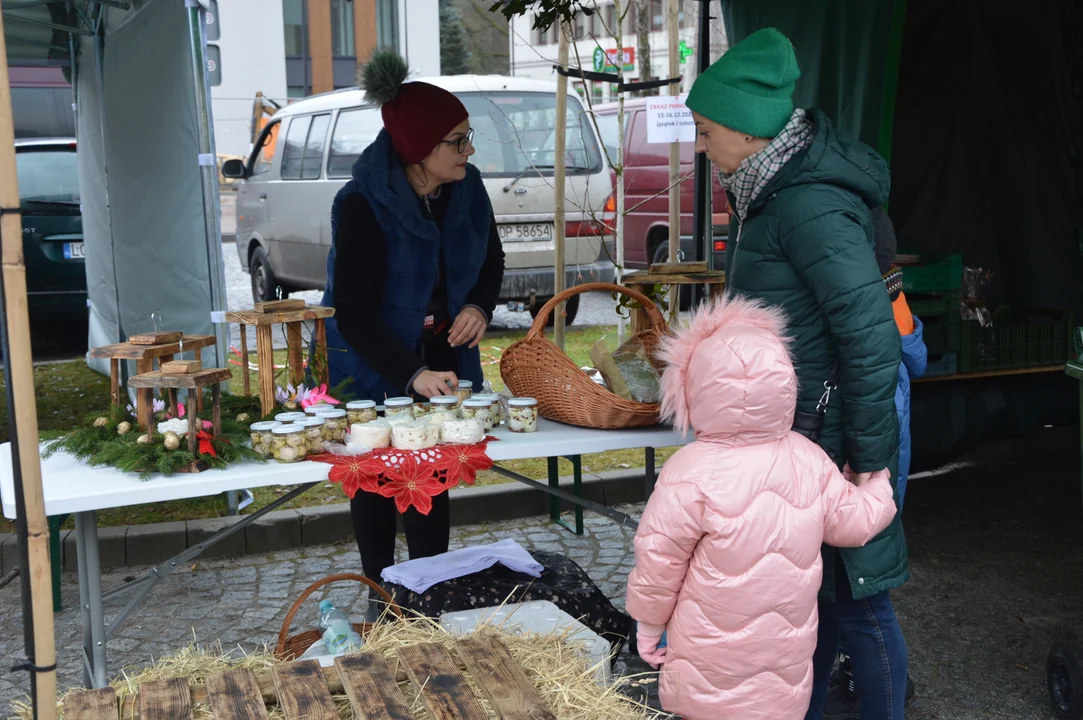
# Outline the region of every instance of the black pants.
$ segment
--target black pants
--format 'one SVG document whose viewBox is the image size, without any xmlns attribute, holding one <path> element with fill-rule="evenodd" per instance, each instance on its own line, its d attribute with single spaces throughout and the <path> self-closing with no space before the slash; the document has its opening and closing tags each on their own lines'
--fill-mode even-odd
<svg viewBox="0 0 1083 720">
<path fill-rule="evenodd" d="M 380 496 L 374 493 L 359 491 L 351 501 L 351 515 L 365 576 L 377 582 L 382 582 L 382 571 L 395 563 L 396 530 L 398 513 L 393 499 Z M 423 515 L 411 506 L 403 516 L 403 520 L 410 559 L 434 556 L 448 551 L 450 530 L 449 498 L 446 492 L 433 497 L 433 506 L 428 516 Z"/>
</svg>

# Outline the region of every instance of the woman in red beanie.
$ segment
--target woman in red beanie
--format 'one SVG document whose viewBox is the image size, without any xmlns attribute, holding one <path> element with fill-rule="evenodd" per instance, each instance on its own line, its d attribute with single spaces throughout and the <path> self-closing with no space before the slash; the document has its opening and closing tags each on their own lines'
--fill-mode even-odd
<svg viewBox="0 0 1083 720">
<path fill-rule="evenodd" d="M 411 395 L 424 399 L 449 393 L 461 377 L 481 386 L 483 379 L 478 346 L 492 317 L 503 278 L 504 258 L 490 202 L 478 170 L 467 162 L 473 153 L 473 133 L 465 106 L 450 92 L 423 82 L 405 82 L 409 69 L 397 54 L 385 51 L 375 54 L 361 74 L 367 101 L 380 104 L 385 128 L 354 164 L 351 180 L 338 192 L 332 207 L 332 235 L 323 305 L 336 307 L 336 316 L 327 323 L 329 372 L 332 386 L 350 378 L 353 394 L 382 403 L 388 397 Z M 383 570 L 395 562 L 396 509 L 392 499 L 361 491 L 351 500 L 351 512 L 365 576 L 379 582 Z M 433 508 L 426 516 L 411 508 L 403 519 L 411 559 L 448 551 L 450 519 L 447 493 L 433 498 Z"/>
</svg>

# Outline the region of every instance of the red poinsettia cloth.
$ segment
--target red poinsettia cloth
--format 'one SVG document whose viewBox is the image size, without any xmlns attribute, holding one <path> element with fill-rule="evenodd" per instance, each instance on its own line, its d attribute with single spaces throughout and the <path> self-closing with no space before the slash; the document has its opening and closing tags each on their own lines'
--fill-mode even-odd
<svg viewBox="0 0 1083 720">
<path fill-rule="evenodd" d="M 494 464 L 486 453 L 487 444 L 496 438 L 489 437 L 476 445 L 443 445 L 424 450 L 379 449 L 363 455 L 354 456 L 316 455 L 311 460 L 331 465 L 329 481 L 341 484 L 345 494 L 352 499 L 358 491 L 377 493 L 384 497 L 393 498 L 400 513 L 412 506 L 426 516 L 431 510 L 433 497 L 456 486 L 461 482 L 472 485 L 478 471 L 489 469 Z"/>
</svg>

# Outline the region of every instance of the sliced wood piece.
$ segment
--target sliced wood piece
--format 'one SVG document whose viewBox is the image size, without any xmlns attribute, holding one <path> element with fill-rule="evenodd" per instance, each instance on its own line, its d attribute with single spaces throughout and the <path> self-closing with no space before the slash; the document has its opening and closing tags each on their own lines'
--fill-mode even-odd
<svg viewBox="0 0 1083 720">
<path fill-rule="evenodd" d="M 466 638 L 457 642 L 457 650 L 468 671 L 477 682 L 499 716 L 503 720 L 556 720 L 555 716 L 549 709 L 522 668 L 514 659 L 505 645 L 496 638 Z"/>
<path fill-rule="evenodd" d="M 159 332 L 142 333 L 129 336 L 128 342 L 134 345 L 158 345 L 172 343 L 179 343 L 183 336 L 183 332 L 167 331 Z"/>
<path fill-rule="evenodd" d="M 231 378 L 231 370 L 224 368 L 209 368 L 186 374 L 168 374 L 158 371 L 144 372 L 131 377 L 128 382 L 129 386 L 137 388 L 153 388 L 157 389 L 172 388 L 194 390 L 225 381 Z M 198 397 L 194 395 L 191 399 L 198 405 Z"/>
<path fill-rule="evenodd" d="M 400 648 L 398 657 L 412 683 L 418 691 L 425 706 L 435 720 L 486 720 L 487 716 L 482 705 L 474 695 L 457 665 L 443 646 L 429 643 Z"/>
<path fill-rule="evenodd" d="M 115 692 L 111 687 L 90 690 L 75 690 L 68 694 L 64 703 L 64 719 L 69 720 L 118 720 L 118 704 Z"/>
<path fill-rule="evenodd" d="M 188 681 L 184 678 L 171 678 L 164 680 L 147 682 L 138 686 L 138 705 L 140 720 L 189 720 L 193 717 L 191 697 Z"/>
<path fill-rule="evenodd" d="M 262 313 L 255 310 L 233 311 L 226 313 L 226 322 L 258 326 L 281 324 L 289 322 L 315 320 L 321 318 L 326 318 L 334 316 L 335 312 L 334 308 L 323 306 L 307 306 L 303 309 Z"/>
<path fill-rule="evenodd" d="M 382 656 L 368 653 L 336 657 L 335 662 L 344 690 L 349 698 L 355 716 L 361 720 L 412 720 L 409 707 L 398 687 L 392 663 Z"/>
<path fill-rule="evenodd" d="M 287 299 L 264 302 L 258 302 L 253 305 L 256 312 L 263 313 L 299 310 L 304 309 L 307 305 L 306 301 L 302 299 Z"/>
<path fill-rule="evenodd" d="M 287 720 L 339 720 L 339 716 L 325 681 L 318 660 L 294 662 L 274 668 L 272 674 L 279 702 Z"/>
<path fill-rule="evenodd" d="M 90 350 L 89 357 L 94 358 L 114 358 L 132 360 L 152 358 L 170 357 L 180 352 L 180 340 L 162 345 L 138 345 L 128 342 L 96 347 Z M 215 344 L 215 337 L 202 335 L 184 335 L 183 340 L 183 348 L 185 352 L 195 351 Z"/>
<path fill-rule="evenodd" d="M 201 370 L 203 366 L 201 361 L 197 360 L 172 360 L 174 361 L 163 362 L 160 367 L 160 371 L 164 374 L 172 375 L 192 373 Z"/>
<path fill-rule="evenodd" d="M 674 263 L 667 262 L 663 263 L 657 263 L 650 265 L 650 274 L 683 273 L 704 273 L 708 272 L 708 264 L 705 262 L 676 262 Z"/>
<path fill-rule="evenodd" d="M 229 670 L 207 678 L 206 688 L 209 704 L 216 720 L 265 720 L 269 718 L 255 673 L 247 667 Z"/>
</svg>

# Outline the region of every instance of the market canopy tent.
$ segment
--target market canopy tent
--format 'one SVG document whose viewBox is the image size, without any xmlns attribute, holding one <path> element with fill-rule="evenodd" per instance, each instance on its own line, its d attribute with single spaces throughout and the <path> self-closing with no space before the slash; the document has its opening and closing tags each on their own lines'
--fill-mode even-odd
<svg viewBox="0 0 1083 720">
<path fill-rule="evenodd" d="M 820 106 L 843 129 L 879 150 L 891 163 L 892 187 L 889 210 L 896 227 L 900 251 L 918 253 L 927 259 L 961 252 L 964 264 L 994 271 L 987 298 L 991 306 L 1075 311 L 1077 320 L 1083 317 L 1083 43 L 1083 4 L 1076 0 L 1038 0 L 1023 7 L 1011 0 L 771 0 L 720 0 L 728 34 L 733 44 L 761 27 L 776 26 L 793 40 L 802 73 L 795 94 L 800 107 Z M 944 460 L 982 441 L 1017 435 L 1047 423 L 1070 422 L 1075 415 L 1075 391 L 1065 378 L 1046 375 L 914 386 L 914 467 Z"/>
<path fill-rule="evenodd" d="M 204 59 L 204 42 L 199 0 L 129 0 L 41 2 L 33 0 L 2 0 L 9 65 L 71 61 L 76 110 L 82 213 L 90 312 L 89 347 L 125 341 L 131 334 L 159 329 L 176 329 L 191 334 L 217 334 L 217 345 L 205 351 L 205 363 L 223 367 L 228 344 L 225 326 L 212 323 L 212 311 L 226 311 L 216 172 Z M 108 361 L 90 361 L 95 369 L 108 373 Z"/>
</svg>

